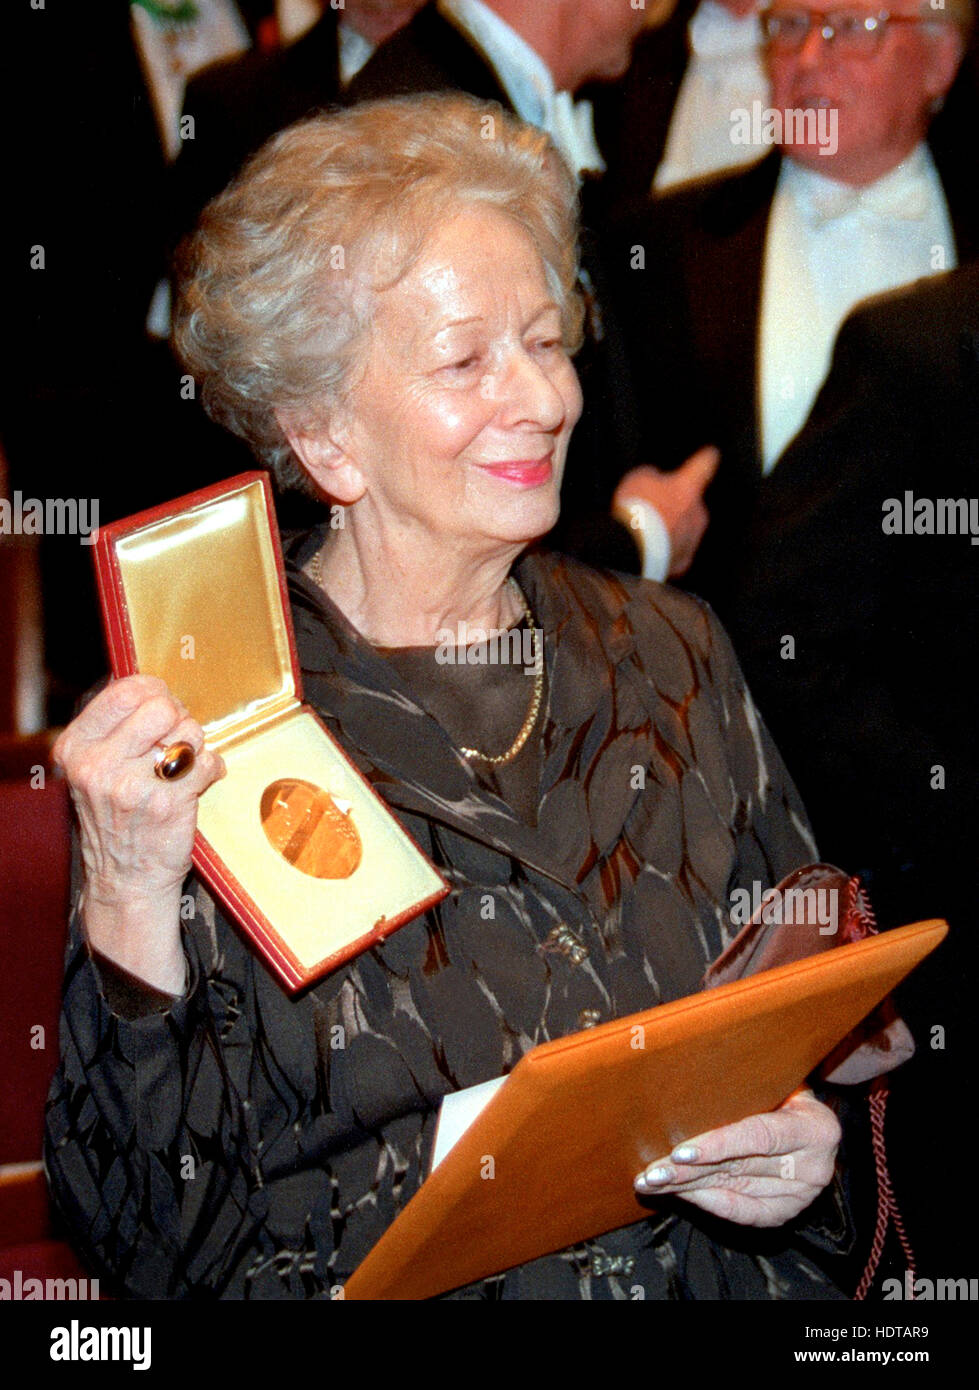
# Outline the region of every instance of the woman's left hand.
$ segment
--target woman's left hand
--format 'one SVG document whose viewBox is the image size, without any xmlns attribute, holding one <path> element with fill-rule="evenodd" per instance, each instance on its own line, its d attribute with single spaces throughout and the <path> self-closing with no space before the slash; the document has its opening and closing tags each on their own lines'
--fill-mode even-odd
<svg viewBox="0 0 979 1390">
<path fill-rule="evenodd" d="M 806 1208 L 832 1179 L 841 1130 L 834 1113 L 805 1088 L 792 1094 L 776 1111 L 753 1116 L 694 1137 L 677 1146 L 669 1156 L 650 1165 L 635 1181 L 640 1195 L 675 1194 L 717 1217 L 743 1225 L 770 1227 L 789 1221 Z"/>
</svg>

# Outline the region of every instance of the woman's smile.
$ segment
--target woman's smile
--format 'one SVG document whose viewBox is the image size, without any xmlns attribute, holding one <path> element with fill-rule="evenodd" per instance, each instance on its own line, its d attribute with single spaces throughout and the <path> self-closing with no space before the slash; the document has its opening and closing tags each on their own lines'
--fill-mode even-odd
<svg viewBox="0 0 979 1390">
<path fill-rule="evenodd" d="M 497 463 L 477 465 L 486 472 L 506 483 L 517 488 L 537 488 L 549 482 L 553 474 L 552 452 L 536 460 L 513 460 Z"/>
<path fill-rule="evenodd" d="M 346 537 L 405 565 L 445 575 L 448 552 L 467 573 L 475 558 L 497 553 L 506 570 L 521 546 L 547 533 L 556 522 L 568 441 L 581 410 L 581 387 L 563 339 L 561 311 L 539 252 L 527 231 L 491 205 L 471 205 L 434 231 L 407 275 L 378 295 L 365 367 L 351 398 L 349 427 L 337 436 L 338 449 L 318 478 L 325 491 L 350 505 Z"/>
</svg>

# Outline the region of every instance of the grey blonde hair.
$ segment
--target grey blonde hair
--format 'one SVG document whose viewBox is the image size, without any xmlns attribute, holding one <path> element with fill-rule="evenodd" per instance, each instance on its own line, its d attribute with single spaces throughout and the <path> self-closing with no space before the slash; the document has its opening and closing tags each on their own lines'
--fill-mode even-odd
<svg viewBox="0 0 979 1390">
<path fill-rule="evenodd" d="M 344 401 L 353 383 L 375 293 L 396 283 L 421 252 L 427 236 L 462 206 L 482 202 L 513 218 L 533 239 L 562 312 L 564 339 L 571 351 L 579 346 L 583 311 L 578 289 L 577 182 L 544 133 L 517 120 L 495 104 L 444 94 L 373 102 L 309 118 L 281 132 L 252 157 L 232 184 L 206 208 L 195 231 L 178 252 L 174 346 L 197 383 L 207 413 L 245 440 L 282 486 L 315 491 L 294 455 L 276 416 L 323 421 Z"/>
</svg>

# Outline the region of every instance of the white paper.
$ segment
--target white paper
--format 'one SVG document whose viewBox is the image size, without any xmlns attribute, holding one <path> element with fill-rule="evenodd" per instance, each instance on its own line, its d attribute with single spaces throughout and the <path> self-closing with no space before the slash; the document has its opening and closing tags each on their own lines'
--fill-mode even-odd
<svg viewBox="0 0 979 1390">
<path fill-rule="evenodd" d="M 437 1167 L 463 1134 L 471 1125 L 506 1079 L 502 1076 L 450 1094 L 443 1099 L 437 1127 L 431 1167 L 431 1172 Z"/>
</svg>

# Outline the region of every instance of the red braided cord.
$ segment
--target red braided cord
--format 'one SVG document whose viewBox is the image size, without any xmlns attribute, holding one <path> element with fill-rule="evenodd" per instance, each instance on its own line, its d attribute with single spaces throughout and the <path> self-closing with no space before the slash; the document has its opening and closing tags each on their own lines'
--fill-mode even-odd
<svg viewBox="0 0 979 1390">
<path fill-rule="evenodd" d="M 876 1161 L 878 1144 L 883 1182 L 891 1218 L 899 1239 L 907 1264 L 907 1273 L 911 1275 L 912 1289 L 915 1275 L 915 1258 L 891 1183 L 889 1170 L 887 1165 L 884 1130 L 886 1105 L 889 1094 L 889 1086 L 885 1077 L 878 1077 L 871 1088 L 870 1104 L 879 1115 L 879 1120 L 875 1124 L 874 1140 Z"/>
<path fill-rule="evenodd" d="M 910 1277 L 909 1297 L 913 1298 L 915 1259 L 892 1187 L 887 1160 L 885 1134 L 886 1105 L 889 1089 L 887 1077 L 878 1075 L 869 1088 L 868 1097 L 871 1119 L 871 1133 L 877 1184 L 877 1219 L 869 1258 L 854 1297 L 858 1301 L 865 1300 L 874 1278 L 885 1244 L 888 1222 L 892 1221 L 907 1263 L 907 1273 Z M 874 912 L 869 901 L 861 889 L 859 878 L 855 876 L 849 880 L 845 915 L 846 925 L 862 928 L 861 934 L 878 934 Z"/>
<path fill-rule="evenodd" d="M 861 939 L 864 935 L 879 934 L 875 914 L 869 899 L 862 889 L 859 877 L 854 875 L 848 880 L 844 919 L 844 940 Z"/>
<path fill-rule="evenodd" d="M 906 1285 L 908 1297 L 913 1299 L 915 1259 L 892 1187 L 887 1161 L 885 1137 L 885 1121 L 886 1103 L 889 1090 L 887 1077 L 881 1076 L 874 1079 L 869 1090 L 872 1138 L 878 1192 L 876 1225 L 869 1258 L 854 1297 L 858 1301 L 865 1300 L 875 1275 L 883 1251 L 889 1220 L 892 1221 L 907 1263 L 907 1270 L 910 1280 Z"/>
</svg>

